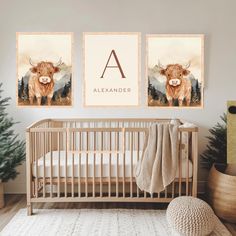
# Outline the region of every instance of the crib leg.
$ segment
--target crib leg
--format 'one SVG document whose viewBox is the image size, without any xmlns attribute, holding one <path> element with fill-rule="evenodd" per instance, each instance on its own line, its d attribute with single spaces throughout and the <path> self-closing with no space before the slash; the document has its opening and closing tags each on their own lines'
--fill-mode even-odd
<svg viewBox="0 0 236 236">
<path fill-rule="evenodd" d="M 27 203 L 27 215 L 30 216 L 33 214 L 33 208 L 32 203 Z"/>
</svg>

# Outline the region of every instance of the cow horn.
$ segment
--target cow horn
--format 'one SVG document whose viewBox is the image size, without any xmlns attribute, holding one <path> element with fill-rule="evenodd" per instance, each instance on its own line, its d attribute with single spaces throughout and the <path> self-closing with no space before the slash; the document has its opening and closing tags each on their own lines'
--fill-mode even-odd
<svg viewBox="0 0 236 236">
<path fill-rule="evenodd" d="M 34 66 L 33 67 L 37 65 L 31 60 L 33 59 L 29 58 L 29 61 L 30 65 Z"/>
<path fill-rule="evenodd" d="M 62 59 L 60 58 L 58 62 L 53 65 L 56 67 L 57 67 L 61 65 L 62 63 Z"/>
<path fill-rule="evenodd" d="M 190 67 L 191 63 L 191 61 L 190 61 L 182 67 L 184 67 L 184 69 L 188 69 Z"/>
<path fill-rule="evenodd" d="M 158 60 L 158 69 L 164 69 L 164 67 L 160 62 L 160 60 Z"/>
</svg>

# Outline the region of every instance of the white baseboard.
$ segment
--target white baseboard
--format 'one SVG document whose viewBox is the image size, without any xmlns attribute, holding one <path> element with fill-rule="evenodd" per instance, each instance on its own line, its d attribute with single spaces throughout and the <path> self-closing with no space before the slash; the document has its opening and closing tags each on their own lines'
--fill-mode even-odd
<svg viewBox="0 0 236 236">
<path fill-rule="evenodd" d="M 10 183 L 4 184 L 4 193 L 7 194 L 26 194 L 26 183 L 18 183 L 16 184 L 12 182 L 13 183 L 8 184 Z"/>
</svg>

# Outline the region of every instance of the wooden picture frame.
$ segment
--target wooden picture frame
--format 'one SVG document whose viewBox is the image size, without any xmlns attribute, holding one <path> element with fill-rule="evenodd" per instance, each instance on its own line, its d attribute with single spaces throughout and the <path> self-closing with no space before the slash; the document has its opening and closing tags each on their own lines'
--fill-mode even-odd
<svg viewBox="0 0 236 236">
<path fill-rule="evenodd" d="M 204 104 L 204 34 L 148 34 L 146 38 L 146 105 L 150 108 L 175 108 L 180 109 L 199 108 L 203 108 Z M 172 92 L 166 93 L 170 86 L 175 92 L 175 88 L 169 85 L 172 74 L 168 72 L 169 78 L 165 73 L 169 65 L 171 64 L 170 71 L 174 69 L 178 66 L 179 69 L 185 69 L 184 73 L 188 75 L 182 75 L 182 81 L 186 81 L 185 90 L 189 91 L 191 86 L 190 94 L 188 93 L 177 93 L 178 96 L 174 96 Z M 179 82 L 181 86 L 185 83 Z M 186 66 L 184 67 L 184 62 Z"/>
<path fill-rule="evenodd" d="M 17 97 L 16 102 L 17 107 L 51 108 L 56 107 L 71 107 L 73 104 L 73 89 L 74 85 L 73 76 L 73 52 L 74 36 L 72 32 L 16 32 L 16 56 L 17 78 L 16 95 Z"/>
<path fill-rule="evenodd" d="M 140 62 L 141 42 L 141 38 L 140 33 L 136 32 L 83 32 L 83 77 L 84 85 L 83 87 L 84 107 L 136 107 L 140 105 L 140 94 L 139 90 L 140 80 L 140 70 L 141 66 Z"/>
</svg>

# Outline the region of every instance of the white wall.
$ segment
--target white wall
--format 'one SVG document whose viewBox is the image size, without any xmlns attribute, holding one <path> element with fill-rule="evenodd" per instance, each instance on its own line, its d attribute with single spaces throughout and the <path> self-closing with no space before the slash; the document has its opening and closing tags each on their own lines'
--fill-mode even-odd
<svg viewBox="0 0 236 236">
<path fill-rule="evenodd" d="M 176 117 L 192 121 L 200 126 L 200 152 L 205 148 L 207 130 L 219 120 L 219 116 L 226 110 L 226 100 L 236 99 L 236 79 L 234 71 L 236 67 L 236 29 L 235 25 L 236 19 L 236 0 L 194 0 L 180 0 L 176 1 L 170 0 L 72 0 L 42 0 L 38 1 L 30 0 L 0 0 L 0 82 L 4 83 L 4 95 L 12 97 L 11 105 L 8 112 L 21 124 L 16 126 L 16 131 L 24 137 L 25 128 L 34 121 L 47 117 L 149 117 Z M 129 31 L 135 31 L 142 32 L 142 91 L 144 95 L 145 67 L 145 34 L 154 33 L 205 33 L 205 96 L 204 109 L 179 110 L 175 109 L 152 109 L 145 107 L 145 100 L 143 95 L 140 108 L 117 108 L 111 109 L 83 108 L 82 93 L 82 31 Z M 64 32 L 75 32 L 74 59 L 74 67 L 75 71 L 74 78 L 74 107 L 57 109 L 38 108 L 16 108 L 16 61 L 15 52 L 16 45 L 15 32 L 33 32 L 43 32 L 47 31 Z M 6 192 L 25 192 L 25 167 L 20 167 L 21 174 L 14 182 L 10 181 L 6 186 Z"/>
</svg>

